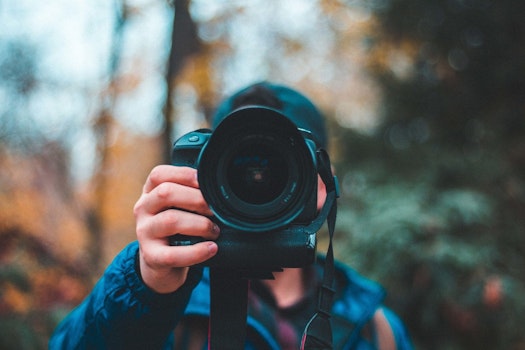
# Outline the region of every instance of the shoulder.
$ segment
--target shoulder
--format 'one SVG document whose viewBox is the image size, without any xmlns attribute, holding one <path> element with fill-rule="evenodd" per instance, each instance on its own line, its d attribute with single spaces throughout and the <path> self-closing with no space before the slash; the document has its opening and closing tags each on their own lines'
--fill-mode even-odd
<svg viewBox="0 0 525 350">
<path fill-rule="evenodd" d="M 336 268 L 336 287 L 337 291 L 333 309 L 333 314 L 334 318 L 342 318 L 353 325 L 353 329 L 351 338 L 355 341 L 362 341 L 368 339 L 369 342 L 374 343 L 378 349 L 391 350 L 389 349 L 406 350 L 412 349 L 411 343 L 408 334 L 402 321 L 393 311 L 384 306 L 383 301 L 386 294 L 385 289 L 378 283 L 360 274 L 350 267 L 341 263 L 337 263 Z M 334 320 L 336 324 L 338 320 Z"/>
<path fill-rule="evenodd" d="M 376 311 L 372 320 L 375 337 L 379 349 L 388 350 L 390 349 L 395 350 L 408 350 L 412 349 L 412 344 L 406 328 L 400 318 L 391 310 L 383 306 Z"/>
</svg>

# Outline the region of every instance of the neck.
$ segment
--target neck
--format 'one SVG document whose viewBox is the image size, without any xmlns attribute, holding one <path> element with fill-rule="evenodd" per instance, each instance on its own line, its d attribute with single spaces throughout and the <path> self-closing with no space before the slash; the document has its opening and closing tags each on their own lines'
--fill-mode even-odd
<svg viewBox="0 0 525 350">
<path fill-rule="evenodd" d="M 299 301 L 304 295 L 305 289 L 303 277 L 303 270 L 300 268 L 288 268 L 280 272 L 274 273 L 275 280 L 265 280 L 264 282 L 272 292 L 279 308 L 285 308 L 293 305 Z"/>
</svg>

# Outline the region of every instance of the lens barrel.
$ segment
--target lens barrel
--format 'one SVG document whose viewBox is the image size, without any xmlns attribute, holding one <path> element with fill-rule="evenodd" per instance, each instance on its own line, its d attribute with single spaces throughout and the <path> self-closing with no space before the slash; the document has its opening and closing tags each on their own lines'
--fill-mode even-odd
<svg viewBox="0 0 525 350">
<path fill-rule="evenodd" d="M 239 109 L 231 113 L 219 124 L 202 150 L 198 162 L 198 173 L 201 192 L 219 221 L 237 230 L 249 232 L 260 232 L 277 230 L 288 225 L 301 214 L 317 187 L 317 174 L 314 153 L 295 124 L 279 112 L 270 108 L 250 106 Z"/>
</svg>

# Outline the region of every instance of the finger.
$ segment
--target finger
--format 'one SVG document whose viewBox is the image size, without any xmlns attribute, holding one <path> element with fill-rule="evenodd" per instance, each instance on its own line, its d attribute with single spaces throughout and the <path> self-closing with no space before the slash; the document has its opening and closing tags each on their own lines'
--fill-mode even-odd
<svg viewBox="0 0 525 350">
<path fill-rule="evenodd" d="M 142 258 L 150 267 L 157 268 L 164 268 L 168 267 L 172 268 L 192 266 L 204 262 L 214 256 L 218 252 L 218 247 L 216 243 L 211 241 L 202 242 L 189 246 L 180 246 L 174 247 L 161 244 L 160 241 L 150 241 L 143 245 L 141 249 Z"/>
<path fill-rule="evenodd" d="M 159 214 L 145 218 L 137 223 L 137 236 L 140 241 L 148 239 L 163 239 L 169 236 L 177 234 L 181 234 L 200 237 L 207 239 L 213 240 L 217 239 L 220 231 L 219 227 L 207 217 L 193 213 L 178 210 L 174 209 L 170 209 L 159 213 Z"/>
<path fill-rule="evenodd" d="M 195 188 L 199 188 L 197 177 L 197 170 L 187 167 L 180 167 L 168 165 L 159 165 L 154 168 L 150 173 L 147 179 L 143 188 L 143 193 L 148 193 L 161 184 L 165 182 L 171 182 L 176 183 Z"/>
<path fill-rule="evenodd" d="M 164 182 L 155 187 L 151 192 L 142 195 L 142 196 L 137 203 L 135 209 L 137 213 L 146 213 L 155 214 L 161 211 L 171 208 L 177 208 L 209 216 L 213 215 L 209 207 L 204 199 L 200 190 L 196 188 L 169 182 Z"/>
</svg>

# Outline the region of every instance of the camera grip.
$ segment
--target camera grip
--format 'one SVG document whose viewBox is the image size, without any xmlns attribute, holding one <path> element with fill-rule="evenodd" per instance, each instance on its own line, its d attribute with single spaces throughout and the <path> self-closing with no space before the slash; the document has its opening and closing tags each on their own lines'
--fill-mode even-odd
<svg viewBox="0 0 525 350">
<path fill-rule="evenodd" d="M 170 236 L 169 239 L 169 245 L 172 246 L 188 246 L 194 244 L 205 241 L 201 237 L 191 236 L 180 234 L 175 234 L 177 235 Z"/>
</svg>

